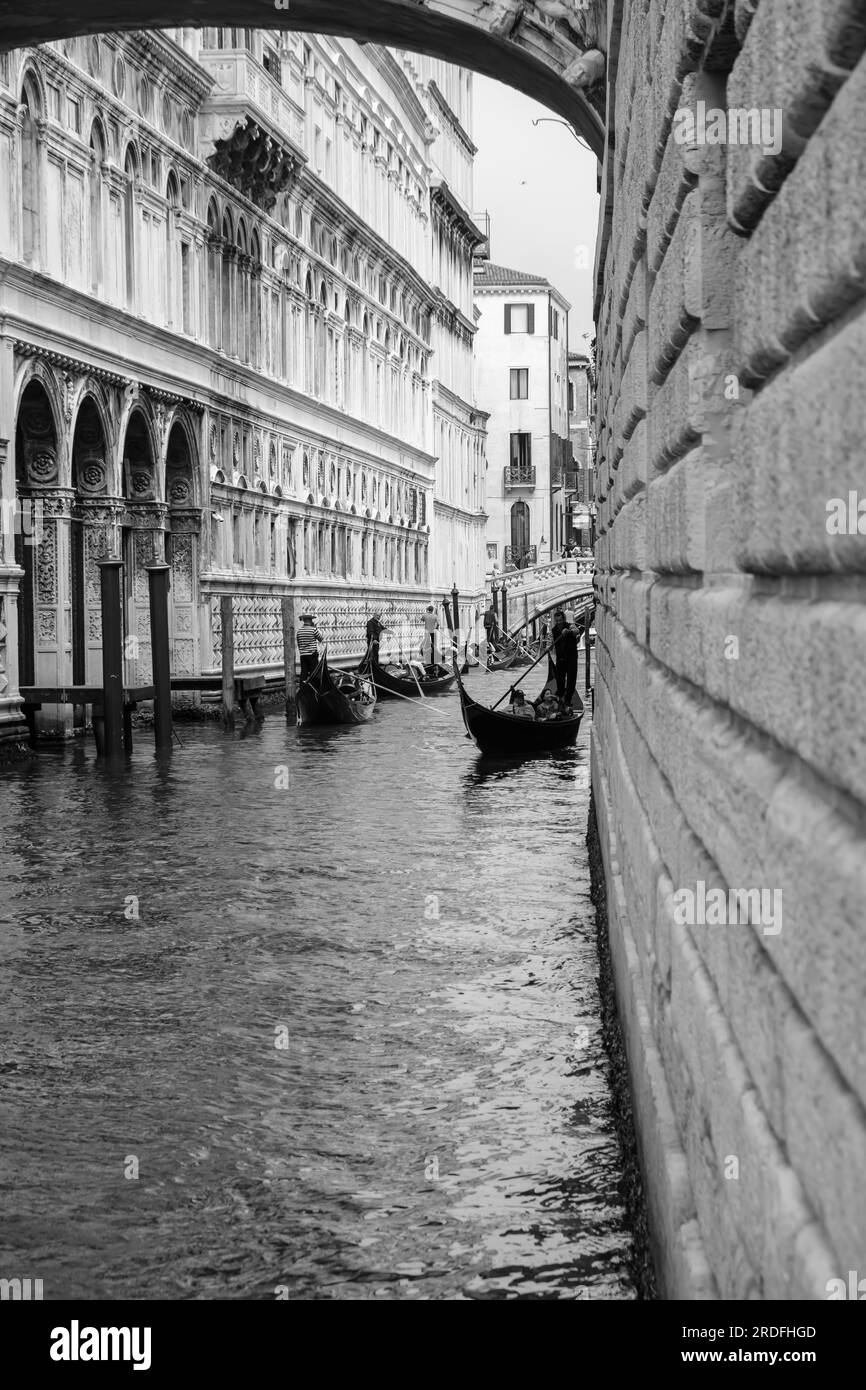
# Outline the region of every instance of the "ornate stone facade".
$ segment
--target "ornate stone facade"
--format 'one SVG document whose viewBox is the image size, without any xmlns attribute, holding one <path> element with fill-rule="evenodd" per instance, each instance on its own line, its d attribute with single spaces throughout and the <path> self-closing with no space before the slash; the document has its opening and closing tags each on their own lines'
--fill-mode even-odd
<svg viewBox="0 0 866 1390">
<path fill-rule="evenodd" d="M 0 67 L 0 180 L 10 192 L 0 219 L 0 437 L 8 439 L 4 499 L 42 513 L 38 544 L 8 531 L 5 562 L 15 615 L 6 625 L 20 685 L 99 684 L 101 678 L 100 557 L 123 557 L 126 681 L 145 685 L 151 678 L 147 564 L 169 562 L 171 643 L 175 673 L 195 674 L 219 668 L 218 595 L 235 595 L 235 667 L 282 664 L 279 596 L 292 591 L 316 604 L 336 658 L 357 652 L 370 608 L 396 604 L 419 616 L 434 587 L 459 586 L 469 615 L 483 589 L 483 416 L 473 414 L 471 379 L 473 321 L 464 299 L 475 232 L 465 210 L 471 191 L 472 148 L 451 88 L 469 94 L 469 76 L 385 49 L 280 32 L 212 29 L 92 36 L 10 53 Z M 42 728 L 68 732 L 73 710 L 43 708 Z"/>
</svg>

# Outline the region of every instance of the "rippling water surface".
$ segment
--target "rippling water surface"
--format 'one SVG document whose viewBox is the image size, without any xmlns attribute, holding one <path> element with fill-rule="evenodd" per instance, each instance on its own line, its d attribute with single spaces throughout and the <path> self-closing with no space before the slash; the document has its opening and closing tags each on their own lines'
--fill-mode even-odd
<svg viewBox="0 0 866 1390">
<path fill-rule="evenodd" d="M 155 761 L 149 730 L 139 730 L 131 768 L 111 775 L 95 763 L 92 743 L 41 753 L 0 781 L 0 1087 L 2 1091 L 0 1276 L 43 1278 L 45 1297 L 430 1299 L 633 1298 L 617 1151 L 598 1024 L 597 965 L 585 848 L 587 746 L 553 759 L 487 768 L 463 734 L 456 694 L 418 705 L 383 702 L 367 727 L 296 731 L 274 711 L 257 731 L 227 737 L 216 725 L 178 726 L 183 745 L 166 764 Z M 472 693 L 492 701 L 509 678 L 472 674 Z"/>
</svg>

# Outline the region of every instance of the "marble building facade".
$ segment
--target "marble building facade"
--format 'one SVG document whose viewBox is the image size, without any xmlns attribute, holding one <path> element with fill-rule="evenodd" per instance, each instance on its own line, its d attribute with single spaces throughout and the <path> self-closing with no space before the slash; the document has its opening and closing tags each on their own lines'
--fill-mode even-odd
<svg viewBox="0 0 866 1390">
<path fill-rule="evenodd" d="M 348 658 L 361 650 L 364 620 L 374 606 L 397 623 L 416 625 L 427 602 L 457 585 L 466 622 L 483 596 L 485 419 L 473 399 L 472 253 L 481 235 L 472 223 L 471 77 L 442 63 L 370 45 L 260 30 L 184 29 L 71 39 L 0 55 L 0 183 L 12 195 L 0 204 L 0 688 L 0 736 L 20 735 L 19 685 L 99 684 L 102 673 L 98 558 L 123 556 L 126 683 L 146 684 L 150 671 L 146 565 L 162 558 L 171 566 L 170 612 L 173 672 L 191 675 L 219 669 L 219 597 L 235 598 L 236 666 L 281 666 L 280 598 L 289 591 L 314 607 L 334 658 Z M 45 706 L 39 718 L 44 731 L 69 732 L 72 707 Z"/>
</svg>

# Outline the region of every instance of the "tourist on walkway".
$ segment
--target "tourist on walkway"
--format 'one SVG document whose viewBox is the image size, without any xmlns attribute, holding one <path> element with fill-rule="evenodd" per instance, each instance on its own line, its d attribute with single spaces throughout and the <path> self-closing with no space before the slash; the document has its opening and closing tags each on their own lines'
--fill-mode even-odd
<svg viewBox="0 0 866 1390">
<path fill-rule="evenodd" d="M 319 660 L 317 647 L 317 643 L 324 640 L 322 634 L 314 624 L 314 616 L 309 614 L 305 614 L 300 617 L 301 624 L 296 637 L 300 658 L 301 675 L 302 679 L 308 679 L 315 670 Z"/>
</svg>

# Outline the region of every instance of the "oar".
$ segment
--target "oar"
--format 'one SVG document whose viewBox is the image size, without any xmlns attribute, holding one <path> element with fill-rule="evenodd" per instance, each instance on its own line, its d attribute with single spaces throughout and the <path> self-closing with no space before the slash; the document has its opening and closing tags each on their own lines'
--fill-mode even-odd
<svg viewBox="0 0 866 1390">
<path fill-rule="evenodd" d="M 490 709 L 495 710 L 505 699 L 508 694 L 513 692 L 522 682 L 525 678 L 543 658 L 547 656 L 547 651 L 543 651 L 524 672 L 522 676 L 510 687 Z"/>
<path fill-rule="evenodd" d="M 415 704 L 415 697 L 411 697 L 378 685 L 375 681 L 371 681 L 377 691 L 382 691 L 390 696 L 406 700 L 411 703 Z M 433 703 L 430 707 L 430 712 L 433 712 L 440 716 L 447 717 L 446 712 Z M 425 702 L 427 697 L 424 696 Z"/>
<path fill-rule="evenodd" d="M 426 696 L 422 690 L 410 658 L 410 660 L 406 663 L 410 672 L 412 675 L 419 693 L 422 699 L 426 699 Z M 413 698 L 411 697 L 403 697 L 406 698 Z"/>
</svg>

